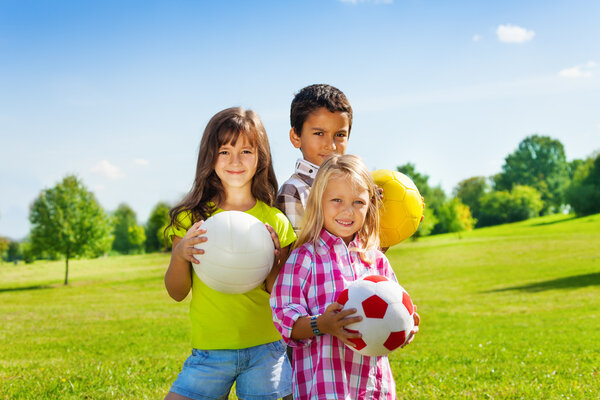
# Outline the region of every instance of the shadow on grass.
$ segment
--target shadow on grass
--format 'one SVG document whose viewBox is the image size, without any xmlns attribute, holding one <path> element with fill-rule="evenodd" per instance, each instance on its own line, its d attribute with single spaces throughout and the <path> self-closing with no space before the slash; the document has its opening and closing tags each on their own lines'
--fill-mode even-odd
<svg viewBox="0 0 600 400">
<path fill-rule="evenodd" d="M 510 287 L 499 289 L 490 290 L 483 293 L 503 292 L 508 291 L 540 292 L 546 290 L 579 288 L 600 285 L 600 273 L 593 273 L 589 274 L 579 275 L 534 283 L 526 285 Z"/>
<path fill-rule="evenodd" d="M 530 225 L 533 226 L 545 226 L 550 225 L 567 222 L 578 218 L 580 217 L 575 216 L 571 216 L 571 217 L 554 221 L 542 222 L 537 223 Z"/>
<path fill-rule="evenodd" d="M 0 293 L 7 292 L 11 292 L 26 291 L 30 290 L 49 289 L 50 289 L 56 286 L 51 285 L 34 285 L 32 286 L 17 287 L 11 288 L 0 288 Z"/>
</svg>

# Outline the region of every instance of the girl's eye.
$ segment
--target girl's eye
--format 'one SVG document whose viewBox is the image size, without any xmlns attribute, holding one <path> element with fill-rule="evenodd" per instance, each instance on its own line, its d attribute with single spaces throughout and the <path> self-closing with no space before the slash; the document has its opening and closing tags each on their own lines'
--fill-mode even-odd
<svg viewBox="0 0 600 400">
<path fill-rule="evenodd" d="M 225 155 L 228 154 L 228 151 L 226 150 L 222 150 L 217 154 L 221 155 Z"/>
<path fill-rule="evenodd" d="M 245 150 L 241 152 L 244 154 L 253 154 L 253 151 L 251 150 Z"/>
<path fill-rule="evenodd" d="M 356 202 L 355 200 L 355 204 L 364 205 L 365 203 L 365 202 L 361 200 L 357 200 Z"/>
</svg>

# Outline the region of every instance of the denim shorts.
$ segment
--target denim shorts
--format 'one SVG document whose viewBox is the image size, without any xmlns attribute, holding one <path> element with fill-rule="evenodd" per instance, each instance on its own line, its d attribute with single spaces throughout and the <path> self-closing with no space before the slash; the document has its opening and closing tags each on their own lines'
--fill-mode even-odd
<svg viewBox="0 0 600 400">
<path fill-rule="evenodd" d="M 170 391 L 195 400 L 226 400 L 234 382 L 236 383 L 236 393 L 239 399 L 246 400 L 273 400 L 281 398 L 291 393 L 291 367 L 286 355 L 286 348 L 285 343 L 282 340 L 244 349 L 232 350 L 204 350 L 192 349 L 192 353 L 185 362 L 182 370 L 173 384 Z"/>
</svg>

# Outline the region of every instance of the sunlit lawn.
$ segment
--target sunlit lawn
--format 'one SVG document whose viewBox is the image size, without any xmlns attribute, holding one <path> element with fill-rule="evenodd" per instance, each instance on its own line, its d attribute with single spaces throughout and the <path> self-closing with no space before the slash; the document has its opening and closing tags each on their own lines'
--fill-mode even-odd
<svg viewBox="0 0 600 400">
<path fill-rule="evenodd" d="M 401 283 L 410 292 L 422 318 L 421 332 L 410 346 L 391 355 L 399 397 L 407 399 L 455 398 L 532 399 L 560 398 L 583 399 L 598 398 L 600 383 L 600 215 L 577 219 L 567 216 L 552 216 L 511 225 L 478 230 L 461 236 L 446 235 L 401 244 L 387 252 Z M 167 296 L 161 281 L 170 256 L 164 254 L 70 261 L 70 285 L 63 287 L 64 261 L 0 266 L 0 398 L 30 399 L 39 398 L 71 399 L 146 398 L 163 398 L 189 352 L 188 302 L 176 303 Z"/>
</svg>

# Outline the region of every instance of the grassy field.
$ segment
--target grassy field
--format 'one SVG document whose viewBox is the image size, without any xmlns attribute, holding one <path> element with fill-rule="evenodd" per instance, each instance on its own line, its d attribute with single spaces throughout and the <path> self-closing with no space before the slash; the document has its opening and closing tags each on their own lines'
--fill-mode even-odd
<svg viewBox="0 0 600 400">
<path fill-rule="evenodd" d="M 399 397 L 406 399 L 587 399 L 600 398 L 600 214 L 589 217 L 553 216 L 456 235 L 444 235 L 402 244 L 391 249 L 388 254 L 400 281 L 413 297 L 422 318 L 421 331 L 410 346 L 391 355 Z M 188 304 L 179 304 L 169 299 L 161 282 L 169 255 L 153 255 L 71 261 L 70 286 L 63 286 L 64 262 L 37 262 L 31 265 L 0 264 L 0 398 L 19 399 L 156 399 L 164 397 L 189 351 Z"/>
</svg>

